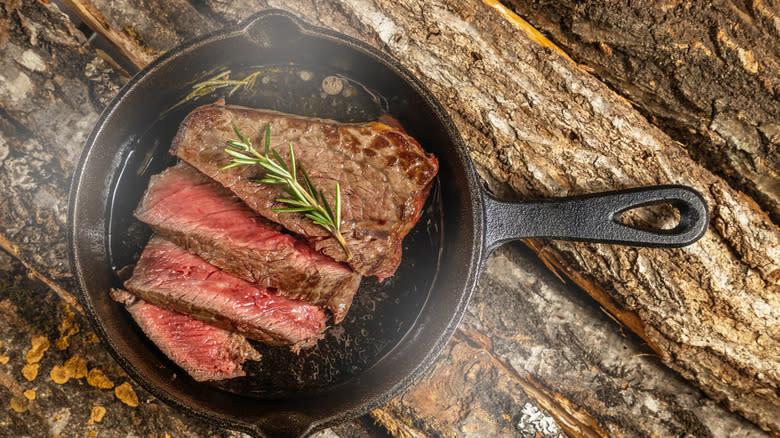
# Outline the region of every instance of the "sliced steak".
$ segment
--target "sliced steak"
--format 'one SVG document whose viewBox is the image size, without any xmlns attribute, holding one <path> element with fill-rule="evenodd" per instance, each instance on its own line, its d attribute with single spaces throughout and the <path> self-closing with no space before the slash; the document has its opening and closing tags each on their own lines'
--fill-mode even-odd
<svg viewBox="0 0 780 438">
<path fill-rule="evenodd" d="M 190 316 L 150 304 L 123 290 L 111 290 L 111 296 L 114 300 L 124 304 L 129 313 L 149 339 L 170 359 L 197 381 L 219 380 L 243 376 L 246 375 L 241 367 L 245 360 L 260 360 L 261 356 L 243 336 L 225 330 L 205 323 Z"/>
<path fill-rule="evenodd" d="M 401 257 L 401 241 L 418 220 L 432 181 L 438 170 L 438 162 L 435 157 L 426 154 L 415 140 L 399 128 L 380 122 L 350 124 L 235 106 L 226 106 L 220 102 L 195 109 L 182 123 L 172 145 L 172 152 L 235 193 L 258 213 L 307 239 L 318 250 L 338 261 L 345 261 L 356 271 L 364 275 L 374 275 L 382 279 L 392 275 L 398 267 Z M 289 163 L 288 141 L 292 143 L 297 161 L 303 164 L 317 188 L 325 192 L 331 205 L 335 203 L 334 187 L 339 183 L 342 191 L 342 233 L 354 257 L 347 261 L 345 251 L 329 233 L 300 214 L 276 213 L 270 210 L 285 206 L 274 199 L 287 196 L 280 187 L 260 184 L 250 181 L 263 175 L 261 166 L 249 166 L 220 170 L 231 158 L 224 152 L 226 139 L 235 138 L 233 124 L 262 152 L 266 123 L 271 127 L 271 146 Z"/>
<path fill-rule="evenodd" d="M 348 310 L 360 282 L 360 276 L 345 265 L 315 251 L 305 243 L 281 231 L 281 227 L 260 217 L 231 192 L 185 163 L 181 163 L 153 177 L 143 198 L 135 212 L 137 218 L 151 226 L 156 233 L 196 254 L 217 267 L 240 278 L 263 286 L 276 288 L 278 293 L 292 299 L 300 299 L 314 305 L 326 307 L 334 314 L 334 322 L 340 322 Z"/>
<path fill-rule="evenodd" d="M 125 287 L 140 298 L 152 304 L 187 314 L 208 323 L 272 345 L 292 345 L 293 352 L 314 345 L 322 336 L 327 317 L 322 309 L 299 300 L 292 300 L 276 294 L 267 289 L 247 282 L 224 272 L 195 255 L 156 235 L 148 243 L 135 267 L 132 277 L 125 282 Z"/>
</svg>

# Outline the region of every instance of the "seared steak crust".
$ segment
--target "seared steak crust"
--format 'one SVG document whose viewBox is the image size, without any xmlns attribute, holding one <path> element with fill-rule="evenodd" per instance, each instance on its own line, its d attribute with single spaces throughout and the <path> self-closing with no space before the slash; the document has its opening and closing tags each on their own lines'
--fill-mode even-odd
<svg viewBox="0 0 780 438">
<path fill-rule="evenodd" d="M 340 322 L 348 310 L 360 282 L 360 276 L 347 267 L 314 250 L 305 243 L 281 231 L 281 227 L 260 217 L 231 192 L 185 163 L 180 163 L 152 177 L 148 187 L 135 213 L 137 218 L 151 226 L 156 233 L 197 255 L 226 272 L 261 286 L 276 288 L 278 293 L 288 298 L 302 300 L 317 306 L 327 307 L 334 314 L 334 322 Z"/>
<path fill-rule="evenodd" d="M 111 297 L 124 305 L 130 314 L 145 334 L 170 359 L 197 381 L 220 380 L 246 375 L 241 366 L 245 360 L 260 360 L 261 356 L 244 337 L 205 323 L 186 315 L 150 304 L 123 290 L 111 290 Z"/>
<path fill-rule="evenodd" d="M 327 317 L 323 310 L 299 300 L 290 300 L 262 287 L 254 285 L 224 272 L 195 255 L 156 235 L 148 243 L 134 269 L 132 277 L 125 282 L 125 287 L 138 297 L 152 304 L 186 314 L 208 323 L 272 345 L 291 345 L 294 351 L 314 345 L 322 336 Z"/>
<path fill-rule="evenodd" d="M 324 191 L 333 206 L 336 182 L 340 184 L 342 192 L 342 233 L 354 257 L 347 263 L 362 275 L 374 275 L 382 279 L 392 275 L 398 267 L 401 257 L 401 241 L 418 220 L 432 181 L 438 170 L 438 162 L 435 157 L 426 154 L 415 140 L 399 128 L 380 122 L 345 124 L 332 121 L 235 106 L 219 104 L 202 106 L 190 113 L 182 123 L 172 145 L 172 152 L 232 191 L 253 210 L 305 238 L 319 251 L 339 261 L 346 261 L 346 254 L 337 241 L 326 231 L 299 214 L 275 213 L 270 210 L 284 206 L 274 200 L 286 196 L 279 187 L 260 184 L 250 181 L 263 175 L 263 170 L 258 166 L 246 166 L 219 171 L 231 159 L 224 151 L 226 139 L 235 138 L 233 124 L 262 151 L 266 123 L 271 126 L 271 146 L 289 163 L 288 141 L 292 143 L 297 161 L 305 167 L 316 187 Z"/>
</svg>

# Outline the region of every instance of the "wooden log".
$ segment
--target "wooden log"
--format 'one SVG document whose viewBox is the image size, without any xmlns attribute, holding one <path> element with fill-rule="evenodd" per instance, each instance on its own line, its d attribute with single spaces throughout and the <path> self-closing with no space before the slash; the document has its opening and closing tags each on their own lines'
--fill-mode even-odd
<svg viewBox="0 0 780 438">
<path fill-rule="evenodd" d="M 533 434 L 598 437 L 615 436 L 720 436 L 727 432 L 747 436 L 766 436 L 757 427 L 735 414 L 725 413 L 721 407 L 663 366 L 655 355 L 575 286 L 563 284 L 530 250 L 517 243 L 500 248 L 489 260 L 461 327 L 431 372 L 406 392 L 372 414 L 391 430 L 401 430 L 412 435 L 465 436 L 501 436 Z M 535 410 L 537 404 L 556 419 L 557 427 L 551 426 L 549 417 Z"/>
<path fill-rule="evenodd" d="M 703 193 L 711 209 L 712 226 L 701 242 L 683 249 L 663 250 L 580 243 L 529 242 L 542 257 L 585 289 L 652 346 L 664 362 L 713 397 L 767 430 L 780 433 L 778 385 L 780 351 L 778 285 L 780 278 L 780 232 L 753 200 L 731 189 L 725 182 L 691 160 L 678 144 L 640 115 L 629 103 L 553 49 L 545 48 L 511 21 L 494 19 L 492 8 L 474 0 L 445 3 L 341 2 L 333 19 L 322 12 L 327 6 L 317 1 L 288 7 L 313 20 L 347 32 L 375 42 L 420 76 L 447 106 L 470 147 L 471 156 L 494 191 L 526 198 L 569 195 L 658 183 L 689 184 Z M 229 11 L 224 1 L 206 2 L 232 20 L 257 6 L 254 2 L 232 3 Z M 674 221 L 669 216 L 644 213 L 642 220 L 657 224 Z"/>
<path fill-rule="evenodd" d="M 116 2 L 104 0 L 63 0 L 63 3 L 94 31 L 98 33 L 115 46 L 118 52 L 139 70 L 167 50 L 183 41 L 216 29 L 217 25 L 213 20 L 198 13 L 192 5 L 185 0 L 174 0 L 162 2 L 152 2 L 145 0 L 132 0 Z"/>
<path fill-rule="evenodd" d="M 627 14 L 628 2 L 519 1 L 509 0 L 506 4 L 552 39 L 579 62 L 585 64 L 602 80 L 654 120 L 672 138 L 684 144 L 696 161 L 727 180 L 732 186 L 749 194 L 770 214 L 775 223 L 780 223 L 780 61 L 780 28 L 778 24 L 780 5 L 776 2 L 749 2 L 719 1 L 703 3 L 651 2 L 631 9 L 633 13 Z"/>
<path fill-rule="evenodd" d="M 0 173 L 0 184 L 4 189 L 0 195 L 0 246 L 20 259 L 42 278 L 52 279 L 62 291 L 73 290 L 67 258 L 65 223 L 70 176 L 87 135 L 102 108 L 120 88 L 124 80 L 99 54 L 84 47 L 84 37 L 55 5 L 32 2 L 19 3 L 6 2 L 0 9 L 0 75 L 4 76 L 0 82 L 0 160 L 3 169 Z"/>
</svg>

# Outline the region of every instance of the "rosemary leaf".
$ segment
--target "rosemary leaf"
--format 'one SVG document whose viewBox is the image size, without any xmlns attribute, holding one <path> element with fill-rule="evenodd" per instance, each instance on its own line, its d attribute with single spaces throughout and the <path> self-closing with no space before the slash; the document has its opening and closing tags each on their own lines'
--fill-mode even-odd
<svg viewBox="0 0 780 438">
<path fill-rule="evenodd" d="M 296 162 L 294 154 L 292 142 L 289 142 L 288 145 L 289 145 L 290 165 L 291 172 L 293 180 L 297 180 L 296 167 Z"/>
<path fill-rule="evenodd" d="M 313 184 L 310 179 L 308 174 L 303 166 L 299 164 L 299 167 L 304 179 L 308 193 L 314 198 L 315 202 L 319 202 L 317 192 L 314 188 Z M 337 186 L 337 192 L 339 189 L 338 184 Z"/>
<path fill-rule="evenodd" d="M 276 198 L 275 200 L 278 202 L 286 203 L 287 204 L 302 207 L 312 208 L 305 202 L 292 199 L 282 198 Z"/>
<path fill-rule="evenodd" d="M 225 152 L 229 155 L 235 158 L 248 160 L 252 160 L 252 158 L 246 155 L 234 150 L 230 149 L 226 149 Z"/>
<path fill-rule="evenodd" d="M 233 124 L 233 129 L 240 141 L 241 142 L 237 142 L 233 140 L 228 140 L 229 143 L 233 142 L 243 146 L 245 143 L 247 148 L 251 148 L 251 141 L 247 141 L 241 133 L 237 126 Z"/>
<path fill-rule="evenodd" d="M 336 214 L 335 223 L 340 224 L 341 222 L 341 195 L 340 184 L 336 182 Z"/>
<path fill-rule="evenodd" d="M 275 185 L 286 184 L 286 182 L 282 180 L 271 178 L 265 178 L 261 179 L 252 179 L 251 181 L 256 183 L 270 185 Z"/>
<path fill-rule="evenodd" d="M 322 190 L 320 190 L 320 197 L 328 214 L 329 217 L 334 217 L 333 213 L 329 204 Z"/>
<path fill-rule="evenodd" d="M 242 87 L 248 90 L 254 87 L 256 79 L 261 74 L 261 70 L 251 73 L 242 79 L 232 80 L 230 78 L 231 71 L 227 70 L 223 72 L 192 85 L 192 91 L 181 100 L 166 110 L 163 115 L 178 107 L 186 103 L 193 101 L 210 94 L 219 89 L 230 87 L 227 96 L 231 96 Z"/>
<path fill-rule="evenodd" d="M 260 165 L 266 172 L 263 178 L 250 180 L 257 183 L 271 185 L 282 185 L 281 189 L 291 198 L 276 198 L 275 201 L 291 207 L 271 209 L 277 213 L 301 213 L 316 225 L 324 228 L 335 237 L 345 252 L 348 261 L 353 257 L 340 230 L 341 220 L 341 200 L 340 185 L 336 183 L 336 190 L 335 201 L 336 211 L 335 215 L 327 200 L 324 191 L 316 189 L 309 176 L 302 164 L 296 161 L 292 142 L 288 143 L 290 159 L 289 167 L 277 151 L 270 148 L 270 123 L 265 126 L 264 154 L 260 154 L 253 146 L 250 139 L 242 134 L 237 126 L 233 124 L 233 129 L 239 140 L 227 139 L 225 151 L 231 158 L 230 163 L 222 167 L 221 170 L 248 165 Z M 303 176 L 304 186 L 298 180 L 298 169 Z M 257 75 L 248 80 L 244 78 L 247 84 L 253 84 Z"/>
<path fill-rule="evenodd" d="M 276 150 L 272 150 L 272 153 L 275 159 L 277 160 L 281 167 L 283 167 L 285 171 L 290 172 L 286 164 Z"/>
</svg>

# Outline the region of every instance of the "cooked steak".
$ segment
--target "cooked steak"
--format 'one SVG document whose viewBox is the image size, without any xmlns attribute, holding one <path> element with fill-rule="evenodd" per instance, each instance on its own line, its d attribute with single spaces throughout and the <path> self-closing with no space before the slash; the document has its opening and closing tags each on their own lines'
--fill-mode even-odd
<svg viewBox="0 0 780 438">
<path fill-rule="evenodd" d="M 245 360 L 260 360 L 260 355 L 243 336 L 225 330 L 205 323 L 186 315 L 150 304 L 123 290 L 111 290 L 111 296 L 114 300 L 124 304 L 130 314 L 149 339 L 170 359 L 197 381 L 220 380 L 246 375 L 241 366 Z"/>
<path fill-rule="evenodd" d="M 132 277 L 125 282 L 125 287 L 140 298 L 155 305 L 187 314 L 208 323 L 272 345 L 292 345 L 293 352 L 314 345 L 322 336 L 327 316 L 322 309 L 299 300 L 292 300 L 276 294 L 270 290 L 247 282 L 224 272 L 195 255 L 160 237 L 155 236 L 148 243 L 135 267 Z"/>
<path fill-rule="evenodd" d="M 281 231 L 281 227 L 260 217 L 228 190 L 185 163 L 181 163 L 153 177 L 145 194 L 135 213 L 138 219 L 150 225 L 156 233 L 196 254 L 221 269 L 240 278 L 263 286 L 276 288 L 278 293 L 292 299 L 300 299 L 314 305 L 326 307 L 334 314 L 334 322 L 340 322 L 348 310 L 360 282 L 360 276 L 347 267 L 314 250 L 305 243 Z"/>
<path fill-rule="evenodd" d="M 364 275 L 374 275 L 382 279 L 392 275 L 399 265 L 401 256 L 401 241 L 418 220 L 432 181 L 438 170 L 438 162 L 435 157 L 426 154 L 415 140 L 399 128 L 380 122 L 344 124 L 329 120 L 310 118 L 257 109 L 226 105 L 220 102 L 195 109 L 182 123 L 172 145 L 172 152 L 233 191 L 255 211 L 305 238 L 318 250 L 338 261 L 346 261 L 356 271 Z M 315 186 L 325 192 L 331 205 L 335 203 L 334 189 L 338 181 L 342 192 L 342 233 L 353 255 L 352 259 L 347 261 L 345 251 L 326 230 L 297 213 L 274 213 L 271 209 L 285 206 L 274 199 L 287 196 L 280 187 L 260 184 L 250 181 L 263 175 L 261 166 L 249 166 L 220 170 L 231 158 L 224 152 L 226 139 L 235 138 L 233 124 L 263 152 L 265 125 L 270 124 L 271 146 L 289 163 L 288 141 L 292 143 L 297 161 L 305 167 Z"/>
</svg>

